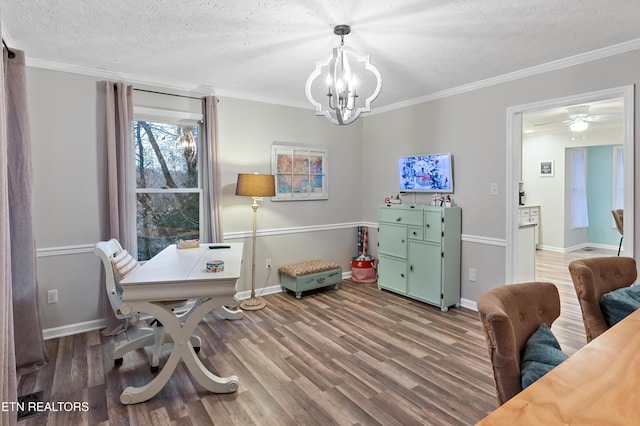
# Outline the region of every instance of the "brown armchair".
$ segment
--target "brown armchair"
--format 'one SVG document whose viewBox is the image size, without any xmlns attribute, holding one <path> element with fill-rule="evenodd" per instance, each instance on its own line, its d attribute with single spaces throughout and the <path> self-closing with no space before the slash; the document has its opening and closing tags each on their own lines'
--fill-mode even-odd
<svg viewBox="0 0 640 426">
<path fill-rule="evenodd" d="M 484 330 L 493 371 L 498 402 L 500 406 L 522 390 L 520 371 L 522 354 L 528 340 L 537 330 L 542 323 L 546 323 L 549 328 L 560 314 L 560 300 L 558 290 L 554 284 L 545 282 L 532 282 L 526 283 L 506 285 L 495 288 L 485 293 L 478 298 L 477 305 Z"/>
<path fill-rule="evenodd" d="M 589 342 L 604 332 L 609 328 L 601 309 L 600 302 L 602 295 L 614 290 L 632 285 L 637 277 L 636 263 L 633 258 L 625 257 L 596 257 L 572 261 L 568 266 L 579 302 L 581 308 L 587 342 Z"/>
</svg>

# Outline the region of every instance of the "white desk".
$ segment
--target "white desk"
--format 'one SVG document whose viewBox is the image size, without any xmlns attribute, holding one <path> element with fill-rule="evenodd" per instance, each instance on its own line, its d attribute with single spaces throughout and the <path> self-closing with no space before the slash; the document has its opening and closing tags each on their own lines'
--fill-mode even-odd
<svg viewBox="0 0 640 426">
<path fill-rule="evenodd" d="M 243 243 L 232 243 L 228 244 L 201 244 L 199 248 L 185 249 L 177 249 L 175 245 L 169 246 L 119 282 L 123 290 L 121 312 L 126 313 L 139 311 L 150 314 L 162 323 L 174 342 L 174 347 L 165 365 L 152 381 L 141 387 L 127 387 L 120 396 L 121 403 L 132 404 L 145 401 L 156 395 L 169 380 L 179 361 L 183 359 L 192 376 L 207 390 L 217 393 L 230 393 L 238 390 L 238 378 L 234 375 L 222 379 L 208 371 L 197 356 L 189 339 L 202 318 L 214 309 L 225 318 L 234 319 L 242 317 L 242 311 L 230 311 L 225 306 L 235 305 L 236 283 L 240 275 L 243 250 Z M 198 298 L 199 302 L 185 315 L 177 315 L 161 303 L 157 302 Z M 224 270 L 216 273 L 206 271 L 206 262 L 212 260 L 224 260 Z M 225 245 L 231 248 L 213 249 L 208 247 Z"/>
</svg>

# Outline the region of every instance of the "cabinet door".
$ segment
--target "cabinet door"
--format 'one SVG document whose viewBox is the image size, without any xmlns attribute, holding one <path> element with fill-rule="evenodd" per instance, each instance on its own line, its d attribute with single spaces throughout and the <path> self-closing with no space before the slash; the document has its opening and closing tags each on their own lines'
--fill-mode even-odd
<svg viewBox="0 0 640 426">
<path fill-rule="evenodd" d="M 408 275 L 408 295 L 435 305 L 440 306 L 441 302 L 441 288 L 442 274 L 441 261 L 442 257 L 441 246 L 438 244 L 433 244 L 410 241 L 409 246 Z"/>
<path fill-rule="evenodd" d="M 425 241 L 429 241 L 433 242 L 440 243 L 442 238 L 442 229 L 443 227 L 441 210 L 425 210 L 425 228 L 424 237 Z"/>
<path fill-rule="evenodd" d="M 379 223 L 379 232 L 378 236 L 379 242 L 379 250 L 380 254 L 386 254 L 402 258 L 406 258 L 407 248 L 407 227 L 402 225 L 395 225 L 384 223 Z"/>
<path fill-rule="evenodd" d="M 405 260 L 395 258 L 383 255 L 379 255 L 378 264 L 378 287 L 390 290 L 406 295 L 407 291 L 406 264 Z"/>
</svg>

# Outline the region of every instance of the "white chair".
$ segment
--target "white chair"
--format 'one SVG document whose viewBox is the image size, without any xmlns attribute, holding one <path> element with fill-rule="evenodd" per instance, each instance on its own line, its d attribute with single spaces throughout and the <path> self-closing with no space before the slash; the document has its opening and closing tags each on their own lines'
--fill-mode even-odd
<svg viewBox="0 0 640 426">
<path fill-rule="evenodd" d="M 173 343 L 170 335 L 166 333 L 161 323 L 157 320 L 153 320 L 150 327 L 145 327 L 138 329 L 138 336 L 116 347 L 113 354 L 115 367 L 122 365 L 124 354 L 137 349 L 153 346 L 152 351 L 151 372 L 156 373 L 159 369 L 159 356 L 163 343 Z M 101 259 L 105 273 L 107 295 L 116 317 L 121 319 L 134 317 L 145 313 L 137 312 L 129 314 L 124 314 L 119 310 L 123 304 L 121 297 L 122 291 L 118 283 L 118 275 L 114 269 L 113 260 L 124 251 L 117 239 L 98 242 L 93 253 Z M 198 304 L 198 300 L 177 300 L 164 302 L 169 308 L 177 310 L 177 315 L 187 317 Z M 196 353 L 200 350 L 201 342 L 200 337 L 192 336 L 192 344 Z M 130 269 L 137 267 L 137 261 L 131 258 L 133 262 Z"/>
</svg>

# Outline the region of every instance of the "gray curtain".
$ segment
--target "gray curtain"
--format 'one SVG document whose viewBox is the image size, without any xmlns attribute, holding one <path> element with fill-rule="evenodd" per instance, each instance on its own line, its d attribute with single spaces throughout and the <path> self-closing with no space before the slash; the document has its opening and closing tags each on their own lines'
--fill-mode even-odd
<svg viewBox="0 0 640 426">
<path fill-rule="evenodd" d="M 223 242 L 223 231 L 220 201 L 222 195 L 221 176 L 219 164 L 218 124 L 218 114 L 217 109 L 218 99 L 214 96 L 208 96 L 203 98 L 204 136 L 204 148 L 201 153 L 201 160 L 203 177 L 203 190 L 206 195 L 205 199 L 203 223 L 203 234 L 201 237 L 202 242 Z"/>
<path fill-rule="evenodd" d="M 17 400 L 16 360 L 15 355 L 11 271 L 11 258 L 9 212 L 9 198 L 7 140 L 7 111 L 5 87 L 3 83 L 0 87 L 0 328 L 0 363 L 2 367 L 0 371 L 0 401 L 12 402 Z M 15 425 L 17 421 L 16 413 L 10 410 L 0 410 L 0 425 Z M 5 81 L 5 64 L 7 60 L 7 52 L 3 48 L 3 60 L 0 64 L 0 81 Z"/>
<path fill-rule="evenodd" d="M 32 218 L 32 184 L 31 143 L 26 91 L 25 57 L 22 51 L 14 50 L 15 58 L 9 59 L 4 55 L 7 128 L 6 126 L 9 194 L 9 214 L 14 332 L 19 338 L 15 340 L 15 351 L 18 374 L 25 374 L 36 370 L 47 364 L 48 358 L 44 345 L 38 305 L 38 285 L 36 273 L 36 249 Z"/>
<path fill-rule="evenodd" d="M 107 132 L 106 145 L 106 198 L 107 198 L 104 229 L 104 239 L 116 238 L 122 246 L 135 256 L 137 252 L 136 235 L 135 229 L 129 229 L 132 221 L 128 219 L 134 216 L 136 207 L 134 174 L 129 171 L 134 167 L 133 158 L 133 151 L 131 143 L 132 133 L 133 107 L 132 96 L 133 90 L 132 86 L 124 83 L 107 81 L 105 98 L 106 108 L 106 128 Z M 118 335 L 127 329 L 131 323 L 129 320 L 120 320 L 115 317 L 111 306 L 106 296 L 106 287 L 103 273 L 101 277 L 101 285 L 103 297 L 103 312 L 107 322 L 106 328 L 101 332 L 105 335 Z"/>
</svg>

